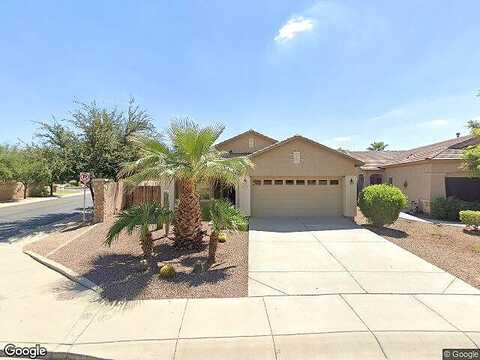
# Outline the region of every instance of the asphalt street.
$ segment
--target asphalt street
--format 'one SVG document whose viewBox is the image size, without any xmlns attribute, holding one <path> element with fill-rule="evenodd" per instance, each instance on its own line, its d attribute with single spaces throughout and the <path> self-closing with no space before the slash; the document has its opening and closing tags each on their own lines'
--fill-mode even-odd
<svg viewBox="0 0 480 360">
<path fill-rule="evenodd" d="M 76 214 L 81 215 L 83 208 L 83 194 L 78 196 L 74 196 L 39 202 L 6 207 L 0 209 L 0 242 L 7 242 L 9 238 L 13 238 L 25 234 L 33 232 L 40 228 L 63 220 Z M 90 194 L 87 192 L 86 205 L 89 209 L 92 205 Z"/>
</svg>

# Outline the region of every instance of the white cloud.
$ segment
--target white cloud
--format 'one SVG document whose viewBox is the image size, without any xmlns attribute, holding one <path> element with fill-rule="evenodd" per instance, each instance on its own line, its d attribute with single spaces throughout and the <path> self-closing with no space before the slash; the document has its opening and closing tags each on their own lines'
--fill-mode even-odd
<svg viewBox="0 0 480 360">
<path fill-rule="evenodd" d="M 433 120 L 419 123 L 417 126 L 421 128 L 437 128 L 444 127 L 448 125 L 449 125 L 449 120 L 445 119 L 435 119 Z"/>
<path fill-rule="evenodd" d="M 308 19 L 301 16 L 297 16 L 292 18 L 285 24 L 280 28 L 277 35 L 274 39 L 277 42 L 281 43 L 286 42 L 292 39 L 300 33 L 314 29 L 314 23 L 312 19 Z"/>
</svg>

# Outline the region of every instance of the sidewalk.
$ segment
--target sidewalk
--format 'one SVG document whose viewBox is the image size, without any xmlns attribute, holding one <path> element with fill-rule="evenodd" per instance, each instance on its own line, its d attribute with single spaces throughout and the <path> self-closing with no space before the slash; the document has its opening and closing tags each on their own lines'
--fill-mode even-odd
<svg viewBox="0 0 480 360">
<path fill-rule="evenodd" d="M 309 296 L 281 296 L 216 299 L 193 299 L 153 300 L 123 303 L 107 303 L 96 293 L 68 280 L 22 253 L 20 244 L 0 245 L 1 264 L 0 293 L 0 350 L 7 343 L 22 345 L 39 343 L 62 358 L 66 358 L 66 352 L 113 359 L 202 359 L 309 359 L 314 358 L 343 359 L 379 359 L 392 358 L 439 359 L 443 348 L 471 348 L 480 346 L 480 295 L 408 295 L 386 294 L 340 294 Z"/>
</svg>

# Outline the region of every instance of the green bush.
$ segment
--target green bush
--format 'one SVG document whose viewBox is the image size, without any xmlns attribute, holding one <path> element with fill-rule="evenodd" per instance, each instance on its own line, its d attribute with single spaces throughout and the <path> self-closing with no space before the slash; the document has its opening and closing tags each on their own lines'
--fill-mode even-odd
<svg viewBox="0 0 480 360">
<path fill-rule="evenodd" d="M 459 214 L 460 221 L 464 224 L 473 228 L 477 231 L 480 225 L 480 211 L 464 210 L 465 211 L 460 211 Z"/>
<path fill-rule="evenodd" d="M 398 219 L 400 211 L 407 206 L 407 197 L 402 193 L 400 189 L 391 185 L 381 184 L 369 186 L 363 189 L 360 195 L 359 204 L 360 209 L 369 222 L 376 226 L 383 226 L 387 224 L 391 224 Z"/>
<path fill-rule="evenodd" d="M 200 202 L 201 212 L 201 216 L 203 221 L 211 221 L 210 211 L 211 205 L 211 201 L 205 200 L 201 200 Z"/>
<path fill-rule="evenodd" d="M 460 211 L 469 210 L 473 210 L 480 211 L 480 202 L 470 202 L 464 201 L 454 198 L 437 198 L 432 201 L 431 208 L 431 214 L 433 218 L 441 220 L 455 221 L 459 221 L 459 215 Z"/>
</svg>

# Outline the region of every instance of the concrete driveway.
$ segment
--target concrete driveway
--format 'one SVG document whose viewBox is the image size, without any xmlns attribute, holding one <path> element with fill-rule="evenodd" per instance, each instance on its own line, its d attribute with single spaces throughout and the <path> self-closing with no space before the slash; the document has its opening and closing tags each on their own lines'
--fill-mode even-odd
<svg viewBox="0 0 480 360">
<path fill-rule="evenodd" d="M 338 217 L 308 218 L 253 218 L 250 222 L 249 247 L 249 296 L 334 294 L 382 293 L 387 294 L 480 294 L 478 290 L 452 275 L 388 241 L 376 234 L 355 224 L 349 219 Z"/>
</svg>

